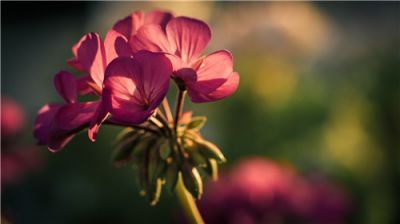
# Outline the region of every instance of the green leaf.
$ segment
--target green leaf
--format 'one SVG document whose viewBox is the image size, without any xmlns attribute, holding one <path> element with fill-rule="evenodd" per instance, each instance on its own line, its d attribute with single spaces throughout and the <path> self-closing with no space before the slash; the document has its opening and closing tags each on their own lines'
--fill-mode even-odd
<svg viewBox="0 0 400 224">
<path fill-rule="evenodd" d="M 190 130 L 196 129 L 194 130 L 199 130 L 204 126 L 206 121 L 207 121 L 207 118 L 204 116 L 195 116 L 197 117 L 193 117 L 189 124 L 187 125 L 187 129 L 192 129 Z"/>
</svg>

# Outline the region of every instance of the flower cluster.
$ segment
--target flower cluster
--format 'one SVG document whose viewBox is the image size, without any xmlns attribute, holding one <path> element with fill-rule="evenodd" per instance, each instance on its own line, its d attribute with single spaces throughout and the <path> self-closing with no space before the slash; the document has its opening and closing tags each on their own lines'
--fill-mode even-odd
<svg viewBox="0 0 400 224">
<path fill-rule="evenodd" d="M 202 21 L 186 17 L 175 17 L 172 13 L 155 10 L 148 13 L 136 12 L 117 22 L 107 33 L 104 42 L 97 33 L 87 33 L 72 48 L 73 58 L 67 61 L 69 65 L 85 75 L 78 78 L 66 71 L 61 71 L 54 76 L 54 85 L 64 103 L 47 104 L 40 109 L 35 123 L 34 134 L 39 144 L 46 144 L 51 152 L 56 152 L 64 147 L 78 132 L 87 128 L 89 139 L 95 140 L 101 124 L 111 124 L 127 127 L 118 138 L 118 143 L 115 148 L 114 157 L 115 164 L 124 164 L 132 159 L 139 170 L 139 174 L 144 193 L 148 195 L 152 204 L 157 202 L 162 184 L 169 182 L 172 190 L 181 175 L 185 185 L 195 198 L 199 198 L 202 192 L 201 169 L 215 174 L 216 162 L 224 162 L 224 157 L 217 147 L 200 136 L 199 131 L 206 119 L 199 117 L 192 117 L 190 113 L 181 113 L 186 92 L 192 102 L 199 103 L 215 101 L 229 96 L 237 89 L 239 82 L 239 74 L 233 71 L 233 57 L 227 50 L 220 50 L 205 56 L 200 56 L 211 38 L 211 31 L 208 25 Z M 166 98 L 171 79 L 177 84 L 179 91 L 174 120 Z M 78 95 L 96 95 L 98 100 L 83 102 L 78 100 Z M 160 108 L 162 102 L 164 114 Z"/>
<path fill-rule="evenodd" d="M 257 157 L 246 159 L 240 162 L 228 173 L 223 173 L 217 182 L 210 182 L 204 195 L 203 199 L 199 201 L 199 208 L 202 213 L 206 223 L 280 223 L 344 223 L 350 210 L 350 200 L 342 189 L 329 180 L 321 174 L 316 174 L 305 177 L 299 175 L 292 167 L 269 160 Z"/>
</svg>

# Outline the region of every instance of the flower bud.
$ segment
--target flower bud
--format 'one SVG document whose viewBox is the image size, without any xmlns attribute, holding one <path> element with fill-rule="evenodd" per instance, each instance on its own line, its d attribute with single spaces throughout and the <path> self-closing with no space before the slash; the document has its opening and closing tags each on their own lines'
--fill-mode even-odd
<svg viewBox="0 0 400 224">
<path fill-rule="evenodd" d="M 187 162 L 186 162 L 184 163 L 183 163 L 181 168 L 182 176 L 183 181 L 186 188 L 192 195 L 195 199 L 200 199 L 203 192 L 203 185 L 201 177 L 197 169 L 191 165 Z"/>
</svg>

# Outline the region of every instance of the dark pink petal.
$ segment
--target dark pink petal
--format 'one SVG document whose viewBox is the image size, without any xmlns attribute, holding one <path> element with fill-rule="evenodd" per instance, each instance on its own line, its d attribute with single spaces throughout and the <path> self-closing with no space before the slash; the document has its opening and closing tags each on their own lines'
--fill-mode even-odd
<svg viewBox="0 0 400 224">
<path fill-rule="evenodd" d="M 98 106 L 99 106 L 99 101 L 93 101 L 95 102 L 90 102 L 67 104 L 60 108 L 54 117 L 50 131 L 47 141 L 47 144 L 50 151 L 55 152 L 59 151 L 62 148 L 74 137 L 76 133 L 87 127 L 94 116 Z"/>
<path fill-rule="evenodd" d="M 211 31 L 208 25 L 202 21 L 190 18 L 184 17 L 176 17 L 167 24 L 166 31 L 168 39 L 171 44 L 173 49 L 177 49 L 176 50 L 175 54 L 182 58 L 183 61 L 188 64 L 192 63 L 193 59 L 194 61 L 206 47 L 211 38 Z"/>
<path fill-rule="evenodd" d="M 144 23 L 144 13 L 142 12 L 135 12 L 130 15 L 121 20 L 120 20 L 114 25 L 112 29 L 124 36 L 128 41 L 137 31 Z"/>
<path fill-rule="evenodd" d="M 99 131 L 100 126 L 107 118 L 109 114 L 106 110 L 106 108 L 100 103 L 91 121 L 89 126 L 88 133 L 89 138 L 91 141 L 95 141 L 97 137 L 97 135 Z"/>
<path fill-rule="evenodd" d="M 76 58 L 72 58 L 68 60 L 67 59 L 67 64 L 79 71 L 84 72 L 85 72 L 85 69 L 83 67 Z"/>
<path fill-rule="evenodd" d="M 54 84 L 57 91 L 60 96 L 64 99 L 66 103 L 72 103 L 76 102 L 77 98 L 77 86 L 75 77 L 70 73 L 66 71 L 61 71 L 55 75 L 54 80 Z"/>
<path fill-rule="evenodd" d="M 76 129 L 79 129 L 80 127 L 88 125 L 92 119 L 100 103 L 99 101 L 94 101 L 92 102 L 82 102 L 71 104 L 67 104 L 61 107 L 55 117 L 55 123 L 57 130 L 61 130 L 69 132 Z"/>
<path fill-rule="evenodd" d="M 159 10 L 154 10 L 146 14 L 144 22 L 144 24 L 157 24 L 161 26 L 164 31 L 166 26 L 166 25 L 173 17 L 173 15 L 171 13 Z"/>
<path fill-rule="evenodd" d="M 92 82 L 92 80 L 89 75 L 85 75 L 85 76 L 80 77 L 76 79 L 76 83 L 79 94 L 85 95 L 88 94 L 94 93 L 93 89 L 89 86 L 89 82 Z"/>
<path fill-rule="evenodd" d="M 116 120 L 136 124 L 141 123 L 147 119 L 154 111 L 154 110 L 160 103 L 165 96 L 169 86 L 169 79 L 172 72 L 172 68 L 171 64 L 164 54 L 145 51 L 140 51 L 131 58 L 117 58 L 107 67 L 106 74 L 106 78 L 104 82 L 104 90 L 102 96 L 104 104 L 108 111 L 112 114 L 112 118 Z"/>
<path fill-rule="evenodd" d="M 40 144 L 47 144 L 50 133 L 50 128 L 52 127 L 54 118 L 59 109 L 63 106 L 59 104 L 45 104 L 39 111 L 34 124 L 34 136 L 37 140 L 39 145 Z"/>
<path fill-rule="evenodd" d="M 107 64 L 117 57 L 119 57 L 123 56 L 128 57 L 132 55 L 132 51 L 129 44 L 129 40 L 125 36 L 118 32 L 112 29 L 110 30 L 109 30 L 106 36 L 104 43 L 106 55 L 106 60 Z"/>
<path fill-rule="evenodd" d="M 136 34 L 131 38 L 130 43 L 132 50 L 135 52 L 142 50 L 146 50 L 154 52 L 159 52 L 174 53 L 175 49 L 170 47 L 171 45 L 168 40 L 161 26 L 154 24 L 148 24 L 150 25 L 145 25 L 140 28 Z"/>
<path fill-rule="evenodd" d="M 98 34 L 94 33 L 88 33 L 87 35 L 83 36 L 77 45 L 77 60 L 81 64 L 83 68 L 90 76 L 95 83 L 101 88 L 104 77 L 104 72 L 106 64 L 105 51 L 103 43 L 100 38 Z"/>
</svg>

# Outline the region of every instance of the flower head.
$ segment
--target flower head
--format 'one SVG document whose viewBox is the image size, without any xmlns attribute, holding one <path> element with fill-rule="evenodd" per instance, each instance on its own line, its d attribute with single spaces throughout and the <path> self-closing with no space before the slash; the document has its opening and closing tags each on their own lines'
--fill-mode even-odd
<svg viewBox="0 0 400 224">
<path fill-rule="evenodd" d="M 182 88 L 187 89 L 189 97 L 192 101 L 197 103 L 215 101 L 231 95 L 236 90 L 239 83 L 239 77 L 238 73 L 233 71 L 233 62 L 232 55 L 227 50 L 220 50 L 203 57 L 199 57 L 201 53 L 206 47 L 211 38 L 211 30 L 207 24 L 199 20 L 186 17 L 177 17 L 170 20 L 167 24 L 165 30 L 161 26 L 154 24 L 145 25 L 139 29 L 131 42 L 132 47 L 134 51 L 144 49 L 152 51 L 170 53 L 169 57 L 174 67 L 174 76 L 183 83 Z"/>
<path fill-rule="evenodd" d="M 172 71 L 172 66 L 168 59 L 161 53 L 154 53 L 146 51 L 140 51 L 131 58 L 121 57 L 115 60 L 107 67 L 106 76 L 104 83 L 104 92 L 102 98 L 106 108 L 112 115 L 112 119 L 130 124 L 140 124 L 150 117 L 163 99 L 168 91 L 170 75 Z"/>
</svg>

